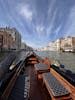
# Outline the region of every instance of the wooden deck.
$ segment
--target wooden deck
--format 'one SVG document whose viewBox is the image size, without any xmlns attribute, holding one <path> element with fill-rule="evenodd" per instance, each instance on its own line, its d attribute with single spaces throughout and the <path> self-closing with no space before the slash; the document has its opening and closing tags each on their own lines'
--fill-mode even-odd
<svg viewBox="0 0 75 100">
<path fill-rule="evenodd" d="M 42 86 L 42 85 L 39 81 L 38 79 L 37 81 L 37 76 L 35 70 L 34 71 L 34 66 L 30 66 L 32 65 L 28 66 L 27 65 L 25 72 L 25 74 L 30 76 L 30 89 L 29 100 L 51 100 L 50 96 L 49 96 L 48 92 L 44 86 Z"/>
</svg>

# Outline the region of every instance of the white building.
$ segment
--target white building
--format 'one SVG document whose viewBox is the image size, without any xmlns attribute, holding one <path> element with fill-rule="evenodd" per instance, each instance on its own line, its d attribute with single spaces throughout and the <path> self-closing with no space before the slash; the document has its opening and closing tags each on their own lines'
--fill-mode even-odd
<svg viewBox="0 0 75 100">
<path fill-rule="evenodd" d="M 66 51 L 75 51 L 75 37 L 64 37 L 66 38 L 61 38 L 51 42 L 48 44 L 50 52 L 51 51 L 61 51 L 59 50 Z"/>
<path fill-rule="evenodd" d="M 53 41 L 49 43 L 49 50 L 52 51 L 57 51 L 59 46 L 58 43 L 58 41 Z"/>
</svg>

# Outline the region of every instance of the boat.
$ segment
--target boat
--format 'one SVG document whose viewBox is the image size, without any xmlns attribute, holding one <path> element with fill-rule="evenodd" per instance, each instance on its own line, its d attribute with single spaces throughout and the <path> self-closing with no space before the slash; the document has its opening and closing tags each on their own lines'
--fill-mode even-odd
<svg viewBox="0 0 75 100">
<path fill-rule="evenodd" d="M 10 70 L 8 77 L 6 79 L 7 81 L 2 82 L 5 83 L 1 88 L 2 89 L 4 89 L 0 91 L 0 96 L 2 100 L 75 100 L 75 81 L 73 78 L 72 80 L 72 75 L 75 78 L 73 73 L 69 72 L 69 71 L 64 69 L 64 70 L 56 66 L 51 64 L 50 59 L 51 58 L 45 57 L 44 59 L 39 56 L 34 52 L 27 52 L 25 56 L 18 62 L 12 70 L 11 72 Z M 71 78 L 70 76 L 71 74 Z M 68 73 L 70 74 L 67 74 Z"/>
</svg>

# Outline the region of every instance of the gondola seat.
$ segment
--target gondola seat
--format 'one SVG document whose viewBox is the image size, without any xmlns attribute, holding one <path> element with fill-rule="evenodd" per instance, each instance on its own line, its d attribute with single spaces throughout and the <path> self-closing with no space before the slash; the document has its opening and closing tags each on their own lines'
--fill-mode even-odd
<svg viewBox="0 0 75 100">
<path fill-rule="evenodd" d="M 43 73 L 42 77 L 43 75 L 43 81 L 50 95 L 53 99 L 52 100 L 61 100 L 61 98 L 61 97 L 64 98 L 62 97 L 69 98 L 70 93 L 66 87 L 62 84 L 61 83 L 52 73 Z M 60 98 L 58 99 L 54 99 L 55 98 Z M 63 100 L 68 100 L 66 99 L 62 99 Z"/>
</svg>

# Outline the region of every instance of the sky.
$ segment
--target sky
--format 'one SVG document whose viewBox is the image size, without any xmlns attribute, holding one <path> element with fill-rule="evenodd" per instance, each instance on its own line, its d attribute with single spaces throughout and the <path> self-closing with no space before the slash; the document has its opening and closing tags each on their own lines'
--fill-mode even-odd
<svg viewBox="0 0 75 100">
<path fill-rule="evenodd" d="M 22 41 L 28 44 L 28 45 L 36 48 L 37 47 L 41 47 L 46 45 L 51 41 L 53 41 L 59 38 L 64 37 L 71 36 L 75 36 L 75 0 L 0 0 L 0 27 L 14 27 L 20 32 L 22 37 Z"/>
</svg>

